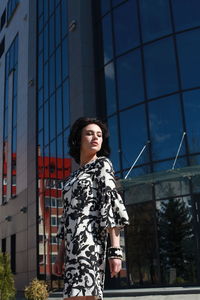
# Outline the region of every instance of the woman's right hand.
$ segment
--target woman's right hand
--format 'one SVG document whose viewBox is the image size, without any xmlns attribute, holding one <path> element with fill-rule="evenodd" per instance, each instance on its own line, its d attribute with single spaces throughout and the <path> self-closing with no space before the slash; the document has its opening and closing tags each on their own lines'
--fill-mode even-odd
<svg viewBox="0 0 200 300">
<path fill-rule="evenodd" d="M 58 255 L 56 259 L 55 264 L 53 266 L 53 273 L 58 276 L 62 276 L 63 270 L 63 268 L 64 260 Z"/>
</svg>

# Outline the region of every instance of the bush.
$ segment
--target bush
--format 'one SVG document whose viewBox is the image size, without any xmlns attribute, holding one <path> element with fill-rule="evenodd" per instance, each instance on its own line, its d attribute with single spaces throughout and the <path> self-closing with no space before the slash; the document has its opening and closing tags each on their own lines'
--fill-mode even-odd
<svg viewBox="0 0 200 300">
<path fill-rule="evenodd" d="M 4 253 L 0 252 L 0 300 L 8 300 L 14 298 L 16 291 L 14 285 L 14 280 L 10 265 L 10 257 L 7 253 L 3 254 Z"/>
<path fill-rule="evenodd" d="M 173 283 L 176 284 L 181 284 L 185 283 L 185 280 L 182 278 L 181 277 L 177 277 L 174 281 Z"/>
<path fill-rule="evenodd" d="M 30 286 L 25 287 L 25 295 L 26 299 L 31 300 L 43 300 L 47 299 L 49 295 L 48 291 L 48 287 L 47 284 L 35 278 L 36 279 L 33 279 L 29 285 Z"/>
</svg>

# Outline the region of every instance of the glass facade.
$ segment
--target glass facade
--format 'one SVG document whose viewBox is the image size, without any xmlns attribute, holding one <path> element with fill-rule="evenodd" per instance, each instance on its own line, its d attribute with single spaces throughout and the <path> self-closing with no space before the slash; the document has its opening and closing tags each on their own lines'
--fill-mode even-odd
<svg viewBox="0 0 200 300">
<path fill-rule="evenodd" d="M 8 0 L 7 7 L 7 22 L 11 22 L 10 21 L 16 9 L 18 4 L 19 4 L 19 0 Z"/>
<path fill-rule="evenodd" d="M 200 144 L 199 128 L 200 124 L 199 113 L 200 78 L 199 74 L 200 20 L 198 14 L 200 4 L 198 0 L 187 1 L 175 0 L 128 0 L 124 1 L 100 0 L 93 3 L 94 15 L 95 44 L 98 57 L 96 61 L 97 91 L 98 102 L 105 98 L 106 108 L 104 117 L 107 121 L 110 133 L 110 142 L 112 151 L 111 158 L 118 176 L 124 177 L 140 153 L 142 153 L 124 185 L 124 196 L 131 221 L 131 225 L 127 227 L 125 238 L 127 265 L 115 286 L 128 287 L 139 287 L 146 286 L 196 284 L 200 283 L 199 246 L 199 227 L 198 223 L 199 191 L 198 175 L 200 171 L 199 164 Z M 170 171 L 174 166 L 176 170 L 182 170 L 181 174 L 174 175 Z M 192 170 L 189 176 L 187 170 L 192 166 L 198 169 L 197 174 Z M 111 287 L 111 282 L 106 282 L 107 287 Z M 146 148 L 141 152 L 146 144 Z"/>
<path fill-rule="evenodd" d="M 200 23 L 198 13 L 200 7 L 198 0 L 185 1 L 177 0 L 99 0 L 93 2 L 94 32 L 97 92 L 97 102 L 101 107 L 98 117 L 106 119 L 110 131 L 111 159 L 121 184 L 131 223 L 122 234 L 121 243 L 125 250 L 126 260 L 118 278 L 106 281 L 105 288 L 182 285 L 198 284 L 200 280 L 200 257 L 198 252 L 200 231 L 199 224 L 199 196 L 200 190 L 199 181 L 200 165 L 199 104 L 200 87 L 199 74 Z M 50 280 L 53 288 L 62 283 L 52 274 L 52 268 L 58 249 L 56 235 L 62 210 L 61 190 L 63 179 L 71 173 L 71 161 L 68 155 L 67 142 L 70 124 L 69 86 L 68 25 L 68 1 L 64 0 L 48 1 L 37 0 L 37 167 L 38 241 L 38 276 L 43 279 Z M 15 147 L 16 123 L 13 114 L 12 129 L 13 135 L 12 142 L 13 152 Z M 138 159 L 127 180 L 123 180 L 136 159 Z M 3 117 L 6 121 L 6 105 Z M 13 99 L 13 113 L 16 104 Z"/>
<path fill-rule="evenodd" d="M 37 0 L 38 9 L 37 13 L 38 35 L 38 53 L 37 70 L 38 74 L 37 89 L 37 169 L 38 186 L 37 188 L 38 216 L 38 277 L 53 281 L 52 267 L 58 250 L 57 242 L 55 236 L 58 229 L 59 219 L 62 213 L 61 194 L 62 182 L 64 178 L 70 174 L 71 166 L 71 161 L 68 155 L 68 151 L 66 142 L 69 131 L 70 120 L 69 109 L 69 84 L 68 61 L 68 28 L 67 11 L 68 1 L 64 0 L 56 1 L 43 1 Z"/>
<path fill-rule="evenodd" d="M 6 54 L 5 63 L 5 78 L 4 101 L 3 138 L 3 157 L 2 196 L 2 204 L 5 204 L 10 198 L 14 198 L 16 195 L 16 179 L 17 149 L 17 97 L 18 59 L 18 35 L 17 35 L 8 50 Z M 8 146 L 11 150 L 11 155 L 10 159 L 8 157 Z M 11 139 L 9 139 L 9 130 L 11 130 Z M 10 160 L 11 163 L 10 169 L 8 164 Z M 9 178 L 10 185 L 8 188 L 8 179 Z M 8 127 L 11 126 L 11 129 Z"/>
</svg>

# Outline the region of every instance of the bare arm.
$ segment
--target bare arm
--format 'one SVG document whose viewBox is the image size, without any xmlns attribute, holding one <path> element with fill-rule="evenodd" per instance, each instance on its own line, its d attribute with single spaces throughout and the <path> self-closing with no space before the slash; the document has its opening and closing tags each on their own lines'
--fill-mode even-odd
<svg viewBox="0 0 200 300">
<path fill-rule="evenodd" d="M 109 228 L 108 231 L 110 236 L 111 244 L 112 247 L 120 247 L 120 231 L 118 227 L 112 227 L 114 228 Z"/>
</svg>

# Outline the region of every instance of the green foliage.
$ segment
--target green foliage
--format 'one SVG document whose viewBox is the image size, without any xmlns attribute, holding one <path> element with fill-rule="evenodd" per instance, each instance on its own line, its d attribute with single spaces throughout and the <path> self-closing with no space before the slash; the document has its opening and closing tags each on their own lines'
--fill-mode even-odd
<svg viewBox="0 0 200 300">
<path fill-rule="evenodd" d="M 49 295 L 48 290 L 48 285 L 45 283 L 35 278 L 36 279 L 33 279 L 29 285 L 30 286 L 25 287 L 25 295 L 26 299 L 31 300 L 43 300 L 47 299 Z"/>
<path fill-rule="evenodd" d="M 0 254 L 0 300 L 6 300 L 13 299 L 15 295 L 16 291 L 14 285 L 14 280 L 10 265 L 10 258 L 8 254 L 3 254 L 1 251 Z"/>
<path fill-rule="evenodd" d="M 192 278 L 192 270 L 190 270 L 194 260 L 194 248 L 192 245 L 194 242 L 194 235 L 192 230 L 192 226 L 191 213 L 187 203 L 180 198 L 181 199 L 177 198 L 168 200 L 162 202 L 158 214 L 158 232 L 160 251 L 161 270 L 163 274 L 167 274 L 165 272 L 171 268 L 175 268 L 178 279 L 188 280 L 188 276 Z"/>
<path fill-rule="evenodd" d="M 175 281 L 172 283 L 177 284 L 184 284 L 185 282 L 185 280 L 183 278 L 179 277 L 177 277 Z"/>
</svg>

